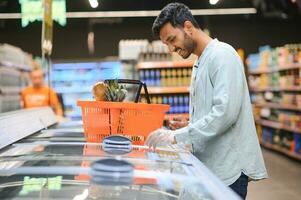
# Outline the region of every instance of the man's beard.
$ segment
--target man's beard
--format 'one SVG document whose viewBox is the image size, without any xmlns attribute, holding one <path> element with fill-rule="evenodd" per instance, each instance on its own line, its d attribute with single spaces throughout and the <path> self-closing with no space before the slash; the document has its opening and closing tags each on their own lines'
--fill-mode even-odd
<svg viewBox="0 0 301 200">
<path fill-rule="evenodd" d="M 184 49 L 186 52 L 186 54 L 185 55 L 181 55 L 183 59 L 184 58 L 185 59 L 189 57 L 195 50 L 197 45 L 196 46 L 196 42 L 187 35 L 185 31 L 184 33 L 184 44 L 183 42 Z"/>
</svg>

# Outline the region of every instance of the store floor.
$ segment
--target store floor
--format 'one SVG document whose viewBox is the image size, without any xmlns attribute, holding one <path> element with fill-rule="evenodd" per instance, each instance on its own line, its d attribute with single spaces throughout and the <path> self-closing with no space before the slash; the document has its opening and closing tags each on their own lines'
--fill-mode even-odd
<svg viewBox="0 0 301 200">
<path fill-rule="evenodd" d="M 282 200 L 286 199 L 293 200 L 301 200 L 301 163 L 293 160 L 282 155 L 266 149 L 262 149 L 266 165 L 269 175 L 269 179 L 264 180 L 257 182 L 252 182 L 249 184 L 247 200 Z"/>
</svg>

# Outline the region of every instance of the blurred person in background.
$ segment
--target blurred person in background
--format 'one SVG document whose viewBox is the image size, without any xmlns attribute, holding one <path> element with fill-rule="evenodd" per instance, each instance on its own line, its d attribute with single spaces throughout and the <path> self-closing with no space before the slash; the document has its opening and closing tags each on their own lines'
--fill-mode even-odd
<svg viewBox="0 0 301 200">
<path fill-rule="evenodd" d="M 57 116 L 63 117 L 63 111 L 57 95 L 55 91 L 51 88 L 45 85 L 44 82 L 44 74 L 42 70 L 38 65 L 36 62 L 33 70 L 31 71 L 30 76 L 31 82 L 31 86 L 24 88 L 21 92 L 21 105 L 23 108 L 27 108 L 40 107 L 49 106 L 53 109 Z"/>
</svg>

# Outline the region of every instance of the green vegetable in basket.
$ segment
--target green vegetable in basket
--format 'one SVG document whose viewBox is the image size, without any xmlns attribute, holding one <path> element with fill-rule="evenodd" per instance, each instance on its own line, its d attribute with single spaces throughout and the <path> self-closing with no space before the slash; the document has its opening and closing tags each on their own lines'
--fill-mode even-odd
<svg viewBox="0 0 301 200">
<path fill-rule="evenodd" d="M 107 82 L 107 89 L 105 95 L 106 95 L 106 99 L 107 101 L 120 102 L 124 100 L 127 94 L 127 91 L 123 85 L 120 84 L 119 85 L 117 80 L 111 80 Z"/>
</svg>

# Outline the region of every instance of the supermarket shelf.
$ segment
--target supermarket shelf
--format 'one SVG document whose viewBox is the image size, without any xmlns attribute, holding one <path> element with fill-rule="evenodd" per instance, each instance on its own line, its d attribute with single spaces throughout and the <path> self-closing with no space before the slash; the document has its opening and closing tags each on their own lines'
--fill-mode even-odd
<svg viewBox="0 0 301 200">
<path fill-rule="evenodd" d="M 57 87 L 59 88 L 55 88 L 57 93 L 63 93 L 61 94 L 68 93 L 91 93 L 92 90 L 91 87 L 85 88 L 86 87 L 81 87 L 83 88 L 79 89 L 75 87 Z"/>
<path fill-rule="evenodd" d="M 260 142 L 261 146 L 265 147 L 265 148 L 273 150 L 284 154 L 290 157 L 298 160 L 301 161 L 301 155 L 299 155 L 284 148 L 277 145 L 261 141 Z"/>
<path fill-rule="evenodd" d="M 301 64 L 299 63 L 290 63 L 292 64 L 279 65 L 281 66 L 274 67 L 270 69 L 264 69 L 254 70 L 250 70 L 249 73 L 251 75 L 258 75 L 267 73 L 271 73 L 279 71 L 290 70 L 295 69 L 299 69 L 301 68 Z"/>
<path fill-rule="evenodd" d="M 10 67 L 15 68 L 26 71 L 31 71 L 31 68 L 29 66 L 23 65 L 17 65 L 8 61 L 2 61 L 4 60 L 0 61 L 0 66 L 5 67 Z"/>
<path fill-rule="evenodd" d="M 95 77 L 89 77 L 81 76 L 77 76 L 75 77 L 64 77 L 60 78 L 56 77 L 57 78 L 50 80 L 55 83 L 56 82 L 81 82 L 89 80 L 93 80 L 91 82 L 95 83 L 96 82 L 99 80 L 95 79 Z"/>
<path fill-rule="evenodd" d="M 176 86 L 174 87 L 148 87 L 148 93 L 151 94 L 164 94 L 181 93 L 189 93 L 189 87 L 187 86 Z M 144 91 L 141 92 L 144 93 Z"/>
<path fill-rule="evenodd" d="M 285 87 L 273 87 L 257 88 L 250 88 L 250 91 L 253 92 L 259 92 L 274 91 L 287 91 L 296 92 L 301 91 L 301 86 L 289 86 Z"/>
<path fill-rule="evenodd" d="M 141 62 L 137 64 L 137 69 L 152 69 L 169 68 L 177 68 L 192 67 L 194 63 L 194 61 L 161 61 L 163 62 L 157 61 L 159 62 Z"/>
<path fill-rule="evenodd" d="M 289 110 L 296 111 L 301 111 L 301 107 L 295 106 L 297 105 L 286 104 L 272 103 L 269 102 L 265 103 L 254 103 L 253 105 L 260 107 L 265 107 L 279 109 Z"/>
<path fill-rule="evenodd" d="M 0 95 L 1 93 L 10 94 L 19 94 L 22 90 L 23 89 L 19 86 L 1 86 L 0 84 Z"/>
<path fill-rule="evenodd" d="M 293 69 L 300 69 L 301 67 L 301 63 L 292 63 L 288 64 L 281 65 L 278 67 L 278 71 L 281 71 Z"/>
<path fill-rule="evenodd" d="M 166 114 L 164 118 L 165 120 L 169 120 L 174 118 L 177 117 L 182 116 L 188 119 L 189 118 L 189 114 L 187 113 L 184 113 L 180 114 Z"/>
<path fill-rule="evenodd" d="M 301 134 L 301 129 L 295 128 L 282 124 L 281 123 L 268 120 L 259 119 L 261 120 L 256 120 L 256 123 L 265 126 L 277 129 L 279 129 L 295 133 L 297 133 Z"/>
<path fill-rule="evenodd" d="M 95 69 L 99 68 L 99 64 L 95 63 L 81 63 L 79 64 L 75 63 L 65 63 L 67 64 L 61 63 L 57 63 L 59 64 L 54 63 L 53 66 L 53 70 L 79 70 L 88 69 L 86 70 L 91 69 Z"/>
</svg>

